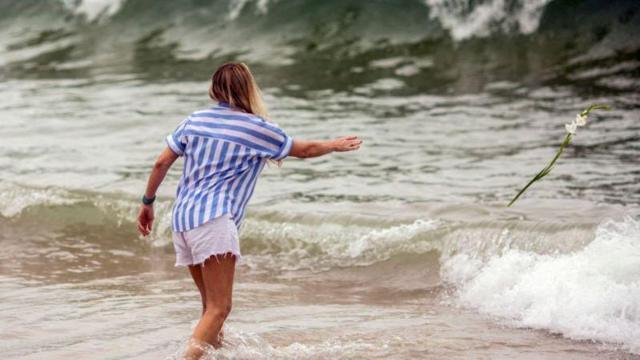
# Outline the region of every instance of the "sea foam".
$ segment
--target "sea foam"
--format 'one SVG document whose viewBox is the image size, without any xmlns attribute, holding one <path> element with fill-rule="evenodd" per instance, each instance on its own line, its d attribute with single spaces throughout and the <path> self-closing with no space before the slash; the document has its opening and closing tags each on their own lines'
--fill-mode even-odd
<svg viewBox="0 0 640 360">
<path fill-rule="evenodd" d="M 620 222 L 608 221 L 597 227 L 594 240 L 584 248 L 570 253 L 546 255 L 520 250 L 506 250 L 483 261 L 462 252 L 443 261 L 442 274 L 443 280 L 457 287 L 455 302 L 465 307 L 473 308 L 484 314 L 502 318 L 518 326 L 547 330 L 573 339 L 602 341 L 616 344 L 633 353 L 640 353 L 640 222 L 629 217 Z"/>
<path fill-rule="evenodd" d="M 62 3 L 75 14 L 85 16 L 88 21 L 94 21 L 103 16 L 111 16 L 118 12 L 123 4 L 124 0 L 83 0 L 79 1 L 67 0 L 62 0 Z"/>
<path fill-rule="evenodd" d="M 517 27 L 521 33 L 528 34 L 536 31 L 541 17 L 548 0 L 529 0 L 515 7 L 511 3 L 504 0 L 492 0 L 481 2 L 449 1 L 442 0 L 424 0 L 430 9 L 432 18 L 437 18 L 443 27 L 449 29 L 453 38 L 457 40 L 462 40 L 476 36 L 480 37 L 490 35 L 498 24 L 504 32 L 513 27 Z"/>
</svg>

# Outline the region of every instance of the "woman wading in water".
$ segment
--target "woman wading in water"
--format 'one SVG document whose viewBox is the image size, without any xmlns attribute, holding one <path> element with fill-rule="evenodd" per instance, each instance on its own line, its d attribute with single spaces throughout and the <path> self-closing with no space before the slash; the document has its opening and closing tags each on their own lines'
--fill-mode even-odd
<svg viewBox="0 0 640 360">
<path fill-rule="evenodd" d="M 336 151 L 356 151 L 363 142 L 354 136 L 344 137 L 329 141 L 304 141 L 292 138 L 268 119 L 259 90 L 248 67 L 242 63 L 226 63 L 215 71 L 210 86 L 209 95 L 218 105 L 211 108 L 194 112 L 179 124 L 173 133 L 166 137 L 167 146 L 159 156 L 150 175 L 138 217 L 138 229 L 143 236 L 150 234 L 154 217 L 153 204 L 156 192 L 169 169 L 179 156 L 184 156 L 184 168 L 177 190 L 177 196 L 172 213 L 173 242 L 176 253 L 176 266 L 187 266 L 202 298 L 202 316 L 194 331 L 185 355 L 186 359 L 199 359 L 204 351 L 203 342 L 218 348 L 222 345 L 222 332 L 223 324 L 231 309 L 235 262 L 241 258 L 238 231 L 256 183 L 257 178 L 267 161 L 279 162 L 287 156 L 302 158 L 317 157 Z"/>
</svg>

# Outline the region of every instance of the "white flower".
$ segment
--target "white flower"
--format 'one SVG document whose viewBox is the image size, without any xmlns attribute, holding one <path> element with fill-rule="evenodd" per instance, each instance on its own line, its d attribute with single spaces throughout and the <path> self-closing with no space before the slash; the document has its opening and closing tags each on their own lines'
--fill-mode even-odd
<svg viewBox="0 0 640 360">
<path fill-rule="evenodd" d="M 575 134 L 577 127 L 577 123 L 575 122 L 573 122 L 569 124 L 565 124 L 565 128 L 568 133 L 573 135 L 574 134 Z"/>
<path fill-rule="evenodd" d="M 586 125 L 587 116 L 585 115 L 577 114 L 574 123 L 579 127 Z"/>
</svg>

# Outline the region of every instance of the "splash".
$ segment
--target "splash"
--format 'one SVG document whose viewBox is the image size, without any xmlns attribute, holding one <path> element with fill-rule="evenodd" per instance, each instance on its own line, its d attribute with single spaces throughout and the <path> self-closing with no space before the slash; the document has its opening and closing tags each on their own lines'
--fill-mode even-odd
<svg viewBox="0 0 640 360">
<path fill-rule="evenodd" d="M 203 360 L 221 360 L 228 359 L 245 360 L 278 359 L 323 359 L 350 358 L 366 352 L 381 348 L 385 344 L 375 344 L 364 341 L 347 341 L 336 338 L 323 341 L 306 343 L 300 342 L 295 342 L 282 346 L 277 346 L 270 343 L 261 336 L 255 333 L 242 331 L 225 324 L 225 338 L 224 346 L 217 350 L 205 344 L 199 346 L 203 351 Z M 168 360 L 181 359 L 183 350 L 192 341 L 187 339 Z"/>
<path fill-rule="evenodd" d="M 640 222 L 629 217 L 621 222 L 608 221 L 598 227 L 593 241 L 582 249 L 566 254 L 541 254 L 534 252 L 512 249 L 495 254 L 486 261 L 467 253 L 461 253 L 446 259 L 441 270 L 443 279 L 458 288 L 455 301 L 460 305 L 476 309 L 481 313 L 506 319 L 517 326 L 549 330 L 573 339 L 602 341 L 619 344 L 628 351 L 640 354 Z"/>
<path fill-rule="evenodd" d="M 229 4 L 229 12 L 227 16 L 229 20 L 234 20 L 238 18 L 241 13 L 248 3 L 252 2 L 252 0 L 232 0 Z M 255 3 L 256 10 L 256 14 L 261 15 L 267 14 L 269 4 L 269 0 L 256 0 Z"/>
<path fill-rule="evenodd" d="M 64 6 L 68 8 L 72 13 L 78 16 L 84 16 L 89 23 L 97 20 L 101 20 L 109 17 L 117 13 L 121 8 L 125 0 L 62 0 Z"/>
<path fill-rule="evenodd" d="M 511 10 L 511 3 L 504 0 L 491 0 L 483 2 L 436 0 L 425 0 L 430 10 L 432 18 L 438 19 L 443 27 L 449 30 L 452 37 L 456 40 L 468 39 L 475 36 L 482 37 L 491 35 L 496 28 L 500 29 L 505 32 L 518 31 L 525 34 L 531 33 L 537 30 L 542 12 L 549 0 L 532 0 L 518 3 L 514 10 Z"/>
</svg>

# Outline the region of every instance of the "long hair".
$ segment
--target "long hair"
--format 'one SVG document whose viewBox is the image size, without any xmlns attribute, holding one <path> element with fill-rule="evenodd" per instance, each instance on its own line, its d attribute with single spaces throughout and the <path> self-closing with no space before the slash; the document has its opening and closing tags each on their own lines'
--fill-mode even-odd
<svg viewBox="0 0 640 360">
<path fill-rule="evenodd" d="M 245 112 L 254 114 L 268 121 L 269 116 L 263 101 L 261 91 L 256 82 L 248 66 L 241 62 L 227 62 L 220 66 L 213 75 L 209 89 L 209 95 L 212 100 L 226 103 L 233 108 L 239 109 Z M 282 165 L 283 160 L 268 160 L 272 163 L 279 167 Z"/>
<path fill-rule="evenodd" d="M 225 102 L 234 108 L 268 119 L 268 113 L 264 104 L 261 91 L 256 82 L 248 66 L 241 62 L 227 62 L 220 66 L 215 72 L 212 77 L 209 89 L 209 95 L 211 99 L 221 102 Z"/>
</svg>

